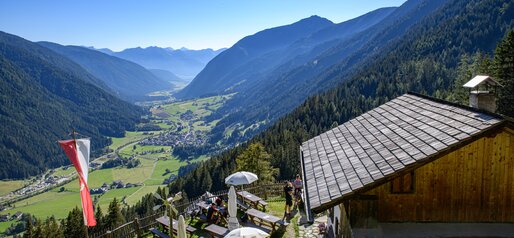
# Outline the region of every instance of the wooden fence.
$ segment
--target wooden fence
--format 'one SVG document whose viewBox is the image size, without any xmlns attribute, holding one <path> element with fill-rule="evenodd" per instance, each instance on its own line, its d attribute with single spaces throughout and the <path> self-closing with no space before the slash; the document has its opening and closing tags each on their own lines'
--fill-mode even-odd
<svg viewBox="0 0 514 238">
<path fill-rule="evenodd" d="M 156 218 L 164 215 L 164 207 L 162 207 L 153 214 L 142 218 L 134 217 L 131 221 L 113 229 L 109 229 L 95 233 L 89 234 L 89 237 L 94 238 L 115 238 L 138 237 L 142 237 L 142 235 L 147 233 L 150 227 L 157 226 Z M 283 192 L 284 182 L 278 182 L 278 183 L 263 185 L 251 185 L 242 188 L 249 192 L 268 201 L 279 201 L 284 200 L 284 196 Z M 209 199 L 215 200 L 215 198 L 220 197 L 227 198 L 228 190 L 224 190 L 211 193 L 209 192 L 195 198 L 182 202 L 178 202 L 175 206 L 180 215 L 184 215 L 187 219 L 193 211 L 198 209 L 197 204 L 199 201 Z M 241 187 L 237 187 L 237 191 L 241 190 Z"/>
<path fill-rule="evenodd" d="M 116 228 L 100 232 L 94 233 L 89 235 L 89 237 L 104 238 L 114 238 L 137 237 L 141 237 L 147 232 L 149 228 L 156 225 L 156 219 L 159 217 L 164 215 L 164 211 L 161 209 L 153 214 L 149 216 L 142 218 L 135 218 L 131 221 L 120 226 Z"/>
</svg>

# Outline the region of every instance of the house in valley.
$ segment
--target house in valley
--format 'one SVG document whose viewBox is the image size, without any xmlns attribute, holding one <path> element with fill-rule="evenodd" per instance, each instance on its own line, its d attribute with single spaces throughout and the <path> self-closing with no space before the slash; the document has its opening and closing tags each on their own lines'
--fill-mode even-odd
<svg viewBox="0 0 514 238">
<path fill-rule="evenodd" d="M 427 236 L 440 237 L 450 236 L 497 237 L 514 235 L 514 123 L 511 119 L 479 108 L 467 107 L 412 93 L 407 93 L 305 142 L 300 147 L 305 200 L 308 216 L 312 219 L 314 213 L 329 212 L 329 237 L 387 237 L 393 234 L 397 237 L 425 232 Z"/>
</svg>

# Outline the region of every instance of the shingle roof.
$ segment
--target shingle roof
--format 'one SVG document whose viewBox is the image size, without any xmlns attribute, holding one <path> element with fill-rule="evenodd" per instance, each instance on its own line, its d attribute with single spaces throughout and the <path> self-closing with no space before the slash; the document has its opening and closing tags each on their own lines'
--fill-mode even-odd
<svg viewBox="0 0 514 238">
<path fill-rule="evenodd" d="M 491 114 L 418 95 L 410 94 L 404 94 L 335 128 L 328 131 L 305 142 L 301 145 L 302 157 L 302 165 L 308 205 L 315 212 L 323 211 L 337 200 L 342 200 L 346 196 L 363 187 L 385 179 L 385 177 L 401 171 L 410 165 L 423 161 L 436 154 L 502 122 L 502 118 Z"/>
</svg>

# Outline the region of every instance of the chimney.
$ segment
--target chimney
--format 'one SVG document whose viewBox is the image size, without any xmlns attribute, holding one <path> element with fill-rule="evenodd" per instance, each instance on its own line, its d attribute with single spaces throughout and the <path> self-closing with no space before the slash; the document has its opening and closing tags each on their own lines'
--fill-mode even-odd
<svg viewBox="0 0 514 238">
<path fill-rule="evenodd" d="M 496 112 L 496 87 L 500 84 L 494 80 L 489 76 L 485 75 L 478 75 L 472 79 L 462 86 L 470 89 L 469 104 L 470 107 L 476 108 L 492 112 Z"/>
</svg>

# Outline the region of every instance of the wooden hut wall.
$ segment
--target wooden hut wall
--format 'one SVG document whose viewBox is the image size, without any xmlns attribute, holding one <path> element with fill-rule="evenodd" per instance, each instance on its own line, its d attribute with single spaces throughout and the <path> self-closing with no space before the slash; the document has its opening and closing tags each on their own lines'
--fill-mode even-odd
<svg viewBox="0 0 514 238">
<path fill-rule="evenodd" d="M 406 222 L 410 221 L 431 222 L 514 222 L 514 130 L 504 127 L 491 135 L 480 138 L 469 144 L 451 152 L 438 159 L 419 168 L 414 171 L 414 191 L 410 193 L 392 194 L 391 183 L 390 181 L 364 193 L 377 196 L 378 220 L 382 222 Z M 358 204 L 359 200 L 352 200 L 351 204 Z"/>
</svg>

